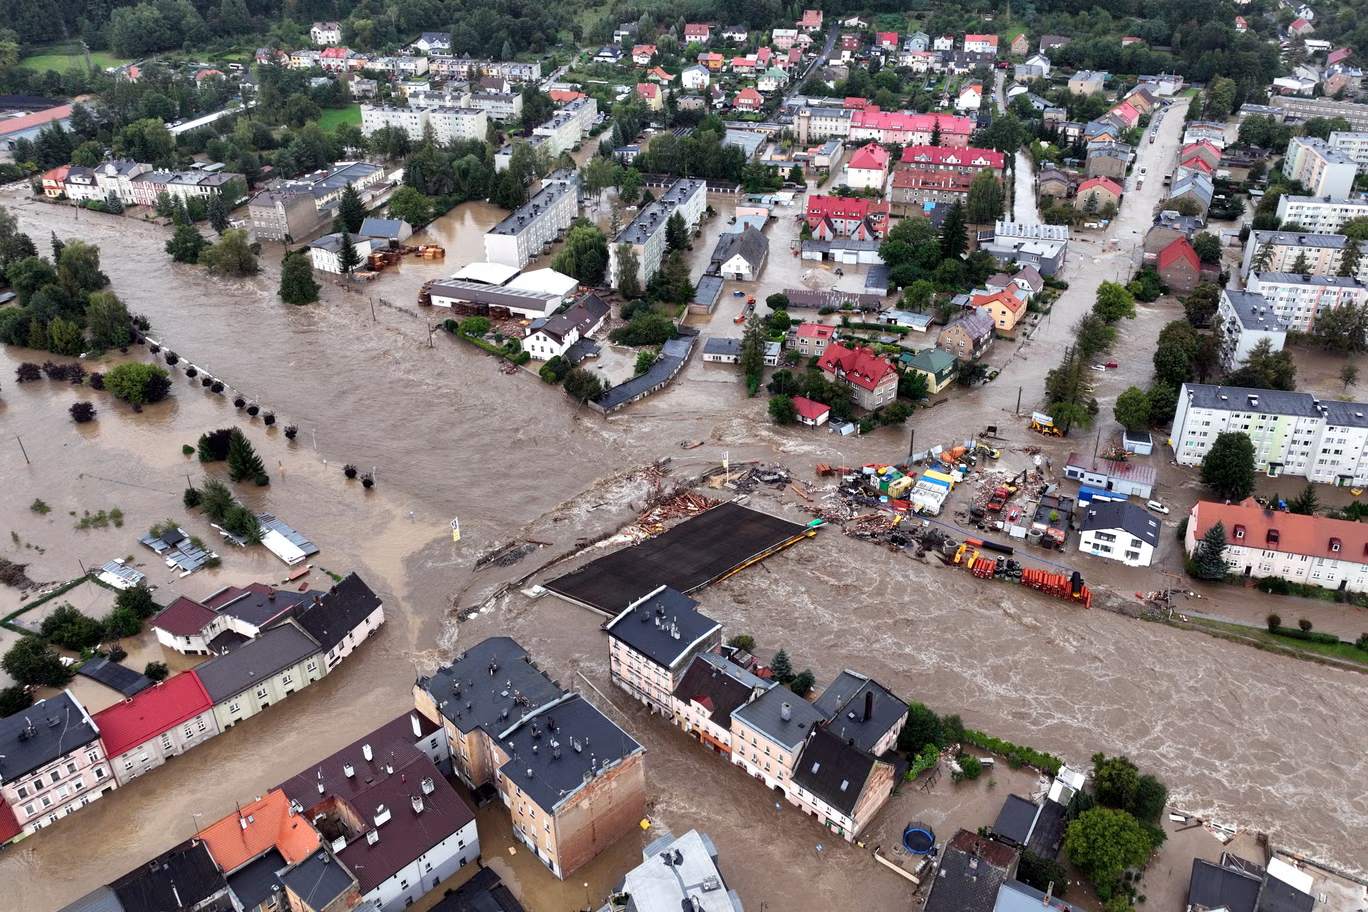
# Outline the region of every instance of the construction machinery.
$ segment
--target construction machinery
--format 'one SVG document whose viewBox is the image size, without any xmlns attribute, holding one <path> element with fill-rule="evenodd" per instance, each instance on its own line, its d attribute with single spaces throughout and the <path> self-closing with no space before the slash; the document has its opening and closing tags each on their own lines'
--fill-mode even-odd
<svg viewBox="0 0 1368 912">
<path fill-rule="evenodd" d="M 994 512 L 999 512 L 1003 510 L 1012 495 L 1017 490 L 1013 487 L 1005 485 L 996 488 L 990 498 L 986 505 L 986 510 Z"/>
<path fill-rule="evenodd" d="M 1051 416 L 1033 411 L 1030 424 L 1031 429 L 1046 436 L 1057 437 L 1064 437 L 1064 432 L 1055 423 Z"/>
</svg>

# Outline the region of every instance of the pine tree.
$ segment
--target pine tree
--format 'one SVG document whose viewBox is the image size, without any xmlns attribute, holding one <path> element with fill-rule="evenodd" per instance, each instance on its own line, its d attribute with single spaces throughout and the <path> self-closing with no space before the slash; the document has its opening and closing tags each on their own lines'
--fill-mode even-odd
<svg viewBox="0 0 1368 912">
<path fill-rule="evenodd" d="M 1319 510 L 1320 506 L 1317 493 L 1313 484 L 1308 482 L 1302 492 L 1288 502 L 1288 509 L 1291 513 L 1303 515 L 1313 515 Z"/>
<path fill-rule="evenodd" d="M 666 226 L 666 239 L 667 251 L 682 250 L 688 248 L 688 235 L 687 226 L 681 212 L 677 210 L 668 218 Z"/>
<path fill-rule="evenodd" d="M 791 661 L 786 651 L 781 648 L 774 657 L 769 666 L 774 678 L 782 684 L 789 684 L 795 677 Z"/>
<path fill-rule="evenodd" d="M 935 119 L 932 132 L 930 138 L 930 146 L 937 147 L 941 145 L 942 137 L 938 115 Z"/>
<path fill-rule="evenodd" d="M 298 305 L 303 305 L 318 301 L 320 286 L 313 278 L 312 266 L 307 255 L 301 250 L 286 252 L 282 265 L 280 286 L 278 291 L 279 297 L 287 303 Z"/>
<path fill-rule="evenodd" d="M 766 340 L 763 324 L 758 315 L 753 312 L 746 323 L 741 340 L 740 366 L 749 386 L 751 396 L 755 396 L 764 368 L 764 355 Z"/>
<path fill-rule="evenodd" d="M 1310 265 L 1304 251 L 1300 251 L 1297 256 L 1292 266 L 1291 272 L 1295 274 L 1303 275 L 1310 272 Z"/>
<path fill-rule="evenodd" d="M 1273 240 L 1271 239 L 1260 246 L 1251 264 L 1251 272 L 1262 272 L 1270 270 L 1275 250 Z"/>
<path fill-rule="evenodd" d="M 251 444 L 242 431 L 235 427 L 231 435 L 227 460 L 231 479 L 236 482 L 253 479 L 266 475 L 264 465 Z"/>
<path fill-rule="evenodd" d="M 1223 523 L 1218 522 L 1207 530 L 1193 556 L 1195 564 L 1196 576 L 1201 579 L 1215 580 L 1223 579 L 1230 572 L 1224 556 L 1228 543 L 1227 535 Z"/>
<path fill-rule="evenodd" d="M 65 247 L 64 242 L 53 231 L 51 234 L 51 242 L 53 254 L 52 259 L 52 263 L 59 263 L 61 254 Z"/>
<path fill-rule="evenodd" d="M 968 247 L 966 214 L 964 205 L 958 199 L 949 207 L 942 225 L 940 237 L 942 259 L 960 259 L 967 251 Z"/>
<path fill-rule="evenodd" d="M 230 224 L 227 205 L 221 194 L 214 194 L 208 198 L 206 206 L 206 214 L 211 227 L 217 232 L 221 233 L 229 228 Z"/>
<path fill-rule="evenodd" d="M 348 232 L 342 232 L 338 257 L 339 265 L 343 274 L 349 274 L 351 270 L 361 263 L 361 258 L 352 239 L 352 235 Z"/>
<path fill-rule="evenodd" d="M 106 211 L 115 214 L 121 214 L 125 211 L 125 206 L 122 200 L 112 189 L 107 196 L 105 203 Z"/>
<path fill-rule="evenodd" d="M 1346 239 L 1346 243 L 1342 253 L 1341 260 L 1337 275 L 1341 277 L 1353 277 L 1358 273 L 1361 256 L 1360 242 L 1353 239 Z"/>
<path fill-rule="evenodd" d="M 347 231 L 354 233 L 359 231 L 365 218 L 365 207 L 353 184 L 349 182 L 344 189 L 338 203 L 338 216 L 345 221 Z"/>
</svg>

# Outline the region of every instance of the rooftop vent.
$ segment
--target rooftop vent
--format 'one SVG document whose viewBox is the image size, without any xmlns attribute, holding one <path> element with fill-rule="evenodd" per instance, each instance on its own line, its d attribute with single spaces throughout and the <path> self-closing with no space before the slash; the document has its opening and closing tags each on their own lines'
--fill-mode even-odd
<svg viewBox="0 0 1368 912">
<path fill-rule="evenodd" d="M 368 844 L 373 845 L 377 843 L 379 838 L 378 830 L 372 829 L 366 832 L 366 840 Z"/>
<path fill-rule="evenodd" d="M 378 805 L 373 819 L 376 827 L 379 827 L 391 819 L 391 811 L 383 804 Z"/>
<path fill-rule="evenodd" d="M 431 795 L 435 790 L 435 783 L 432 777 L 424 777 L 421 783 L 422 794 Z"/>
<path fill-rule="evenodd" d="M 351 778 L 354 774 L 354 770 L 353 766 L 349 763 L 343 765 L 343 770 L 344 774 L 347 778 Z"/>
</svg>

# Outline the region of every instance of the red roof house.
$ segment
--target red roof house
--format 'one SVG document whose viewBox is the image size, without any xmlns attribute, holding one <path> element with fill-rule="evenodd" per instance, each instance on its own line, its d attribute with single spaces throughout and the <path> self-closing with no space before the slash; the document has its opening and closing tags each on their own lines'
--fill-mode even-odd
<svg viewBox="0 0 1368 912">
<path fill-rule="evenodd" d="M 808 197 L 806 218 L 814 237 L 820 240 L 830 240 L 838 238 L 848 238 L 856 240 L 876 240 L 882 237 L 886 228 L 889 212 L 889 203 L 870 199 L 841 197 L 817 194 Z"/>
<path fill-rule="evenodd" d="M 1121 102 L 1108 112 L 1124 122 L 1127 128 L 1135 126 L 1139 119 L 1140 115 L 1139 111 L 1128 102 Z"/>
<path fill-rule="evenodd" d="M 793 401 L 800 423 L 811 426 L 819 426 L 828 420 L 830 413 L 830 406 L 802 397 L 794 397 Z"/>
<path fill-rule="evenodd" d="M 302 814 L 295 813 L 285 792 L 278 788 L 267 793 L 264 797 L 242 806 L 234 813 L 204 828 L 198 835 L 222 871 L 231 873 L 274 847 L 288 865 L 297 863 L 315 850 L 320 844 L 320 836 Z"/>
<path fill-rule="evenodd" d="M 733 100 L 734 107 L 744 110 L 758 110 L 762 108 L 764 103 L 763 97 L 754 87 L 746 87 L 739 91 Z"/>
<path fill-rule="evenodd" d="M 686 43 L 695 41 L 699 42 L 706 43 L 710 40 L 711 32 L 711 25 L 704 23 L 687 23 L 684 28 L 683 36 Z"/>
<path fill-rule="evenodd" d="M 809 9 L 804 11 L 802 16 L 797 23 L 797 27 L 804 31 L 811 32 L 821 30 L 823 22 L 823 11 Z"/>
<path fill-rule="evenodd" d="M 941 146 L 919 145 L 909 145 L 904 148 L 900 160 L 901 164 L 934 170 L 952 170 L 967 173 L 974 173 L 985 168 L 990 168 L 1000 172 L 1005 166 L 1005 157 L 1003 153 L 994 150 L 973 148 L 957 148 Z"/>
<path fill-rule="evenodd" d="M 1351 49 L 1344 48 L 1332 51 L 1327 58 L 1327 66 L 1334 66 L 1341 63 L 1350 57 L 1352 53 Z"/>
<path fill-rule="evenodd" d="M 1078 187 L 1077 198 L 1086 203 L 1088 196 L 1096 196 L 1099 207 L 1108 203 L 1115 205 L 1120 203 L 1123 191 L 1123 187 L 1111 178 L 1099 176 L 1086 180 Z"/>
<path fill-rule="evenodd" d="M 1316 559 L 1304 563 L 1286 576 L 1295 579 L 1295 571 L 1299 569 L 1304 578 L 1296 581 L 1316 583 L 1305 576 L 1323 561 L 1356 564 L 1368 563 L 1368 526 L 1357 522 L 1268 510 L 1250 498 L 1237 504 L 1228 504 L 1200 501 L 1192 508 L 1186 541 L 1189 552 L 1218 521 L 1223 524 L 1231 547 L 1226 555 L 1253 565 L 1260 551 L 1269 551 L 1279 555 L 1294 555 Z"/>
<path fill-rule="evenodd" d="M 856 405 L 872 410 L 887 404 L 896 398 L 898 375 L 893 366 L 879 357 L 872 348 L 866 346 L 853 349 L 849 349 L 837 343 L 830 343 L 818 364 L 819 368 L 834 380 L 847 382 L 852 385 L 852 399 Z"/>
<path fill-rule="evenodd" d="M 898 33 L 894 32 L 881 32 L 876 34 L 876 42 L 877 46 L 883 49 L 897 49 L 899 41 Z"/>
<path fill-rule="evenodd" d="M 1191 244 L 1184 236 L 1176 239 L 1159 252 L 1157 266 L 1162 281 L 1169 286 L 1170 290 L 1179 293 L 1186 293 L 1192 290 L 1200 280 L 1200 261 Z"/>
<path fill-rule="evenodd" d="M 195 636 L 220 617 L 216 612 L 186 597 L 180 596 L 152 619 L 152 626 L 175 636 Z"/>
<path fill-rule="evenodd" d="M 11 807 L 6 803 L 0 801 L 0 846 L 4 845 L 22 833 L 22 829 Z"/>
<path fill-rule="evenodd" d="M 134 696 L 93 715 L 108 757 L 112 760 L 212 708 L 213 704 L 197 675 L 182 672 L 141 691 Z"/>
<path fill-rule="evenodd" d="M 1314 28 L 1310 22 L 1304 18 L 1299 17 L 1292 22 L 1288 28 L 1288 33 L 1295 36 L 1300 36 L 1314 32 Z"/>
<path fill-rule="evenodd" d="M 583 93 L 571 90 L 556 90 L 554 89 L 547 93 L 551 100 L 557 104 L 564 104 L 585 97 Z"/>
</svg>

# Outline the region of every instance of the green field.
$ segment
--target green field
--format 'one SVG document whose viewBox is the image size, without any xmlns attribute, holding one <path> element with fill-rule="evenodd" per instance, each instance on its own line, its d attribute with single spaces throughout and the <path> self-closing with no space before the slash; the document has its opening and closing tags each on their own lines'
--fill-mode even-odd
<svg viewBox="0 0 1368 912">
<path fill-rule="evenodd" d="M 40 72 L 51 70 L 62 72 L 74 69 L 83 69 L 85 65 L 85 55 L 78 49 L 72 49 L 66 52 L 45 54 L 22 58 L 20 66 Z M 130 62 L 126 59 L 118 58 L 107 52 L 100 51 L 90 53 L 91 64 L 102 69 L 123 65 Z"/>
<path fill-rule="evenodd" d="M 1274 634 L 1265 629 L 1201 618 L 1194 618 L 1188 623 L 1191 627 L 1236 637 L 1260 644 L 1266 648 L 1325 656 L 1360 665 L 1368 665 L 1368 654 L 1350 642 L 1335 644 L 1317 643 Z"/>
<path fill-rule="evenodd" d="M 361 120 L 360 104 L 354 104 L 348 107 L 339 109 L 327 109 L 323 110 L 318 122 L 320 128 L 326 132 L 332 132 L 339 126 L 343 124 L 349 124 L 360 127 Z"/>
</svg>

